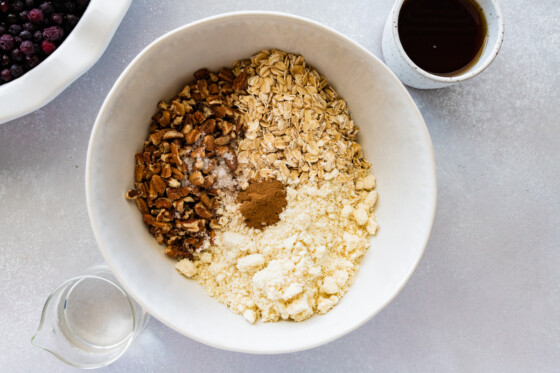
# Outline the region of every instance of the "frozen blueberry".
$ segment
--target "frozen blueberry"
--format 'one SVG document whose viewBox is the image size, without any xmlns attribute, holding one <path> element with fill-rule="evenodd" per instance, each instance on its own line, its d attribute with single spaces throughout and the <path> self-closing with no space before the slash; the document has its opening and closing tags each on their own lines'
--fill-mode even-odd
<svg viewBox="0 0 560 373">
<path fill-rule="evenodd" d="M 9 24 L 12 24 L 17 23 L 18 19 L 18 17 L 15 13 L 11 13 L 7 15 L 6 19 Z"/>
<path fill-rule="evenodd" d="M 23 40 L 30 40 L 32 38 L 32 34 L 31 32 L 27 30 L 24 30 L 20 32 L 19 37 Z"/>
<path fill-rule="evenodd" d="M 43 2 L 39 7 L 39 9 L 41 9 L 45 15 L 49 15 L 53 13 L 54 12 L 54 8 L 52 3 L 49 1 L 45 1 L 47 2 Z"/>
<path fill-rule="evenodd" d="M 0 3 L 0 11 L 4 12 L 4 13 L 8 12 L 9 8 L 9 5 L 7 1 L 3 1 L 1 2 Z"/>
<path fill-rule="evenodd" d="M 12 80 L 12 75 L 10 71 L 10 69 L 6 68 L 0 72 L 0 77 L 4 82 L 8 82 Z"/>
<path fill-rule="evenodd" d="M 24 59 L 24 55 L 20 49 L 16 48 L 12 50 L 10 55 L 12 60 L 15 61 L 21 61 Z"/>
<path fill-rule="evenodd" d="M 19 18 L 20 22 L 26 22 L 28 19 L 28 11 L 26 10 L 24 10 L 19 13 Z"/>
<path fill-rule="evenodd" d="M 18 64 L 13 64 L 10 69 L 11 75 L 14 77 L 12 78 L 17 78 L 24 74 L 24 70 L 22 66 Z"/>
<path fill-rule="evenodd" d="M 24 6 L 24 5 L 21 1 L 17 0 L 18 1 L 13 1 L 11 7 L 14 12 L 19 12 L 23 10 Z"/>
<path fill-rule="evenodd" d="M 25 22 L 23 25 L 23 29 L 26 30 L 30 31 L 34 31 L 36 30 L 36 26 L 33 23 L 29 22 Z"/>
<path fill-rule="evenodd" d="M 4 35 L 0 36 L 0 49 L 1 49 L 5 51 L 10 51 L 14 46 L 14 39 L 12 35 L 8 34 L 2 34 Z"/>
<path fill-rule="evenodd" d="M 37 24 L 42 22 L 44 18 L 43 12 L 39 9 L 35 8 L 28 12 L 28 17 L 30 21 Z"/>
<path fill-rule="evenodd" d="M 51 15 L 51 19 L 53 23 L 58 25 L 62 25 L 63 21 L 63 15 L 60 13 L 54 13 Z"/>
<path fill-rule="evenodd" d="M 43 35 L 44 39 L 52 41 L 56 41 L 61 39 L 64 35 L 63 29 L 61 27 L 57 26 L 52 26 L 43 30 Z"/>
<path fill-rule="evenodd" d="M 10 26 L 9 31 L 12 35 L 18 35 L 22 30 L 22 26 L 18 24 L 14 24 Z"/>
<path fill-rule="evenodd" d="M 0 60 L 0 65 L 3 66 L 7 66 L 11 64 L 11 58 L 6 54 L 4 54 Z"/>
<path fill-rule="evenodd" d="M 33 0 L 25 0 L 25 6 L 28 8 L 34 8 L 35 6 L 35 1 Z"/>
<path fill-rule="evenodd" d="M 43 52 L 48 55 L 52 53 L 56 48 L 56 46 L 52 41 L 48 40 L 44 40 L 41 45 Z"/>
<path fill-rule="evenodd" d="M 6 28 L 4 24 L 0 24 L 0 35 L 4 34 L 5 32 L 6 34 Z"/>
<path fill-rule="evenodd" d="M 75 7 L 75 5 L 73 1 L 65 1 L 63 4 L 63 9 L 68 12 L 73 12 Z"/>
<path fill-rule="evenodd" d="M 30 41 L 28 40 L 26 40 L 22 42 L 19 48 L 21 52 L 22 53 L 26 55 L 31 55 L 35 53 L 35 48 L 34 44 Z"/>
<path fill-rule="evenodd" d="M 41 62 L 39 58 L 35 55 L 29 55 L 25 57 L 27 63 L 30 69 L 35 67 L 36 66 Z"/>
<path fill-rule="evenodd" d="M 33 32 L 33 40 L 38 43 L 42 41 L 43 41 L 43 36 L 42 31 L 38 31 L 40 30 Z"/>
<path fill-rule="evenodd" d="M 79 20 L 79 17 L 78 17 L 74 15 L 70 14 L 64 16 L 65 21 L 65 25 L 66 27 L 71 29 L 75 27 Z"/>
</svg>

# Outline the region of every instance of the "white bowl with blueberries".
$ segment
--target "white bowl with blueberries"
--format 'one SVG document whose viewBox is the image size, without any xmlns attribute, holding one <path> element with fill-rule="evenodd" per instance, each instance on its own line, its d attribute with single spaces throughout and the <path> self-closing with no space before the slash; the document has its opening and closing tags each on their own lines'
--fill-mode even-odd
<svg viewBox="0 0 560 373">
<path fill-rule="evenodd" d="M 0 124 L 20 117 L 40 108 L 48 103 L 85 72 L 100 58 L 129 7 L 132 0 L 71 0 L 63 1 L 41 0 L 2 0 L 0 7 Z"/>
</svg>

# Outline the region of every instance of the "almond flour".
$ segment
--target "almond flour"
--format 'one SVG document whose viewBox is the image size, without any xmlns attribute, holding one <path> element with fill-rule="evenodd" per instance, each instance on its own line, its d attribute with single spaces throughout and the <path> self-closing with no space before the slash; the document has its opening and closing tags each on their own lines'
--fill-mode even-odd
<svg viewBox="0 0 560 373">
<path fill-rule="evenodd" d="M 302 321 L 317 313 L 324 314 L 339 302 L 352 283 L 359 268 L 359 262 L 369 246 L 370 235 L 375 233 L 377 227 L 372 209 L 376 199 L 376 192 L 371 190 L 356 190 L 354 182 L 342 183 L 327 181 L 318 186 L 308 184 L 304 186 L 287 188 L 288 205 L 280 217 L 280 222 L 263 230 L 249 228 L 245 225 L 237 205 L 226 203 L 221 215 L 227 221 L 223 228 L 216 230 L 215 244 L 206 251 L 194 254 L 194 261 L 182 260 L 175 265 L 181 273 L 199 282 L 209 294 L 228 306 L 233 311 L 244 316 L 250 322 L 260 319 L 267 321 L 289 320 Z M 365 213 L 365 221 L 353 217 L 356 210 Z M 375 187 L 370 182 L 367 187 Z"/>
</svg>

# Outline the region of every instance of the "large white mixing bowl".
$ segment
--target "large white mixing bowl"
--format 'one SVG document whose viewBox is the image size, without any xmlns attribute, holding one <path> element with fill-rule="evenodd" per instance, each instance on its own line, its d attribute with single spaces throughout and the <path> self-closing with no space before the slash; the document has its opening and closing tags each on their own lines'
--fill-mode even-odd
<svg viewBox="0 0 560 373">
<path fill-rule="evenodd" d="M 243 12 L 212 17 L 174 30 L 152 43 L 135 58 L 114 85 L 101 108 L 90 139 L 86 175 L 87 203 L 94 232 L 103 255 L 124 287 L 154 317 L 184 335 L 218 348 L 253 353 L 279 353 L 307 349 L 334 340 L 365 323 L 391 301 L 405 284 L 421 257 L 432 227 L 436 200 L 436 174 L 431 140 L 421 115 L 405 88 L 382 62 L 365 49 L 342 35 L 315 22 L 284 14 L 260 12 Z M 174 268 L 175 262 L 163 254 L 163 249 L 146 230 L 136 205 L 124 199 L 125 192 L 133 185 L 134 154 L 140 151 L 158 101 L 174 96 L 191 77 L 194 71 L 202 67 L 213 69 L 231 65 L 234 60 L 248 57 L 264 48 L 276 48 L 301 54 L 324 75 L 348 104 L 355 123 L 361 128 L 360 141 L 377 177 L 379 198 L 376 212 L 379 230 L 362 262 L 356 281 L 338 305 L 328 313 L 300 323 L 288 322 L 250 324 L 211 297 L 194 281 L 184 278 Z"/>
</svg>

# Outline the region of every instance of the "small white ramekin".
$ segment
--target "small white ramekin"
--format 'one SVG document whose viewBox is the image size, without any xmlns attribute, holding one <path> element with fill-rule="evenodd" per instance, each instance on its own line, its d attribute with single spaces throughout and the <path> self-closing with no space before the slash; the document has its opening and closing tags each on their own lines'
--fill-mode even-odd
<svg viewBox="0 0 560 373">
<path fill-rule="evenodd" d="M 42 107 L 54 99 L 67 87 L 90 68 L 103 54 L 130 5 L 132 0 L 92 0 L 76 26 L 55 52 L 34 68 L 21 77 L 1 86 L 0 87 L 0 124 L 7 122 L 27 114 Z"/>
<path fill-rule="evenodd" d="M 483 53 L 475 64 L 469 69 L 459 75 L 449 77 L 432 74 L 420 68 L 410 59 L 404 50 L 399 37 L 398 21 L 401 8 L 405 0 L 396 0 L 392 10 L 385 25 L 382 42 L 382 51 L 385 62 L 389 67 L 405 85 L 416 88 L 425 89 L 443 88 L 475 77 L 488 67 L 496 57 L 502 45 L 504 34 L 504 24 L 500 6 L 496 0 L 477 0 L 486 18 L 488 29 Z"/>
</svg>

